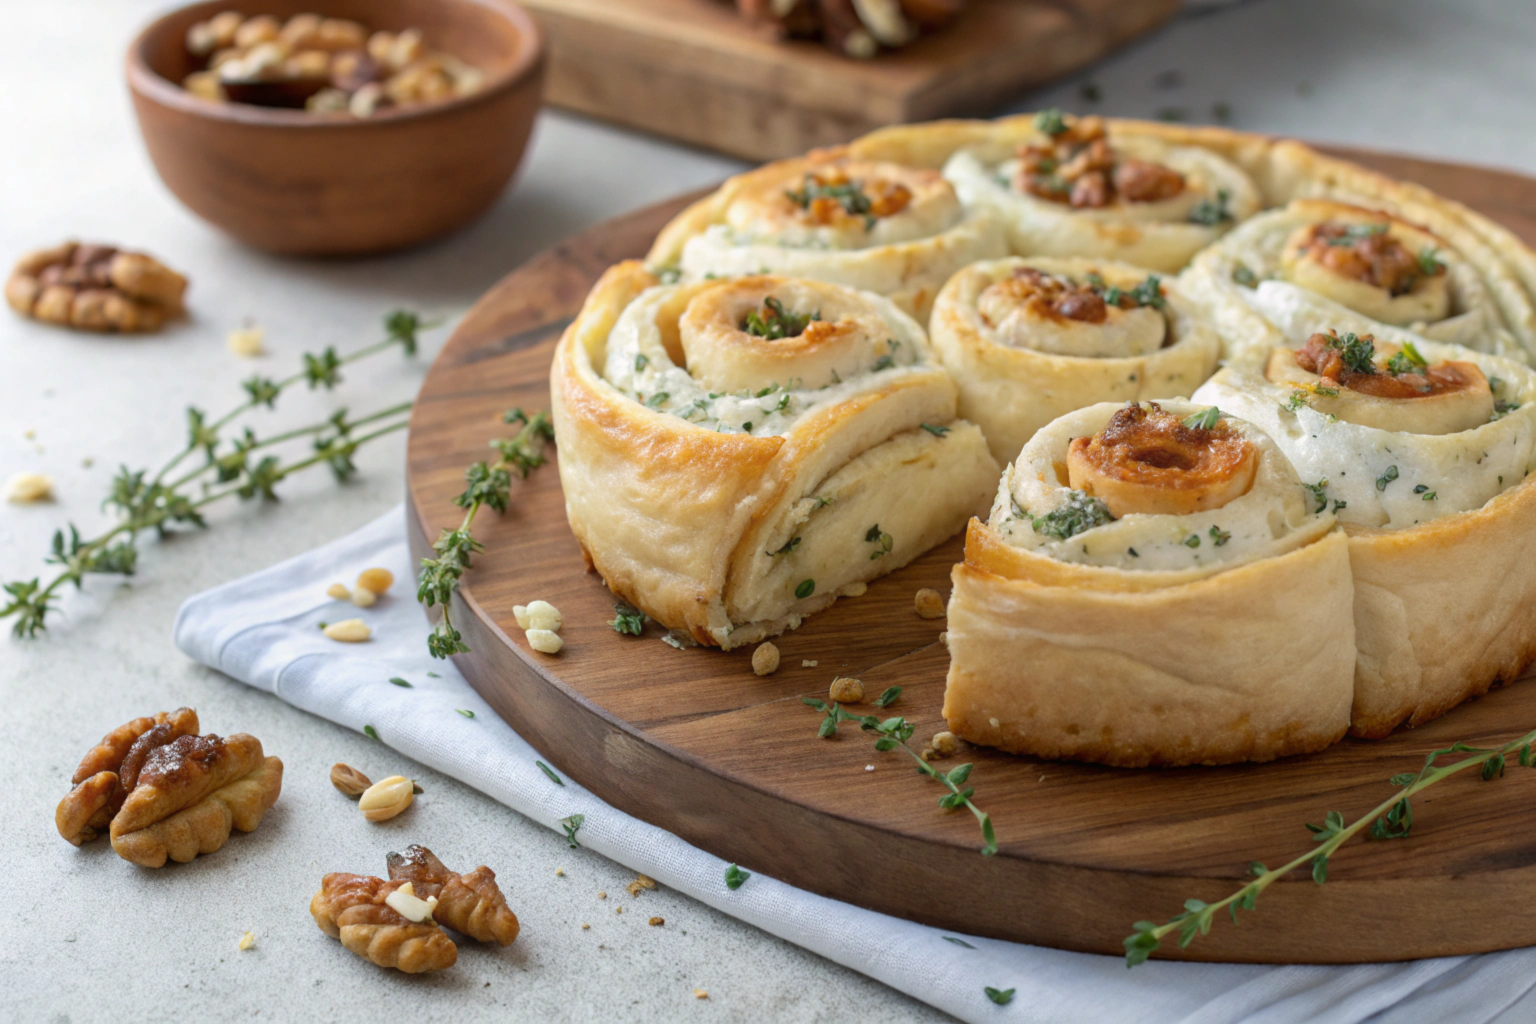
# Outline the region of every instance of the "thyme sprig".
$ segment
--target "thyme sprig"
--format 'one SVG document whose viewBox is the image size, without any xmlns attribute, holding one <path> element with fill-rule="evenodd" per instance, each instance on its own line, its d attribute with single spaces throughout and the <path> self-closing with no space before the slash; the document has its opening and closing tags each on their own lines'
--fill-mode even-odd
<svg viewBox="0 0 1536 1024">
<path fill-rule="evenodd" d="M 524 478 L 545 462 L 544 443 L 554 437 L 548 413 L 540 412 L 530 417 L 517 407 L 502 415 L 505 423 L 522 425 L 515 437 L 494 439 L 488 444 L 500 454 L 495 462 L 477 461 L 465 472 L 466 489 L 453 499 L 455 505 L 466 510 L 458 529 L 444 529 L 433 546 L 437 558 L 423 558 L 418 579 L 418 600 L 429 607 L 440 605 L 443 613 L 428 638 L 428 652 L 437 659 L 471 650 L 451 622 L 451 600 L 465 570 L 470 567 L 472 556 L 485 547 L 472 536 L 473 521 L 484 505 L 503 514 L 509 505 L 512 473 Z"/>
<path fill-rule="evenodd" d="M 304 353 L 300 371 L 280 380 L 255 375 L 241 384 L 248 398 L 214 419 L 193 405 L 186 408 L 187 442 L 156 472 L 122 466 L 113 479 L 102 507 L 115 513 L 117 522 L 96 537 L 84 538 L 74 522 L 55 532 L 46 561 L 61 568 L 46 584 L 41 577 L 2 584 L 8 602 L 0 606 L 0 618 L 14 618 L 13 634 L 29 638 L 46 629 L 61 589 L 68 583 L 81 590 L 87 574 L 133 575 L 138 566 L 138 539 L 149 530 L 163 536 L 178 524 L 199 528 L 208 526 L 202 511 L 225 498 L 276 500 L 276 486 L 289 476 L 319 464 L 328 465 L 339 482 L 357 471 L 351 457 L 365 443 L 407 427 L 411 403 L 402 403 L 354 418 L 343 408 L 319 423 L 261 438 L 248 424 L 231 437 L 224 435 L 240 418 L 260 407 L 274 408 L 281 394 L 299 385 L 332 390 L 342 381 L 341 368 L 398 346 L 408 357 L 417 351 L 419 331 L 431 327 L 411 311 L 397 310 L 384 317 L 385 338 L 343 355 L 330 346 L 319 354 Z M 260 452 L 301 438 L 311 438 L 312 454 L 288 461 Z"/>
<path fill-rule="evenodd" d="M 974 786 L 964 786 L 974 766 L 970 763 L 961 764 L 946 772 L 938 770 L 907 745 L 916 728 L 915 724 L 899 716 L 882 721 L 876 716 L 860 716 L 847 711 L 835 702 L 829 703 L 813 697 L 802 697 L 802 702 L 825 715 L 818 728 L 818 735 L 825 739 L 837 736 L 840 722 L 857 721 L 861 730 L 876 733 L 875 749 L 884 752 L 899 748 L 913 758 L 920 772 L 947 788 L 949 792 L 939 799 L 939 806 L 945 810 L 965 806 L 978 820 L 984 842 L 981 853 L 986 856 L 996 855 L 998 849 L 990 816 L 973 802 Z M 896 699 L 892 696 L 888 704 Z"/>
<path fill-rule="evenodd" d="M 1142 963 L 1159 948 L 1163 939 L 1177 932 L 1179 947 L 1187 947 L 1197 935 L 1208 934 L 1218 910 L 1227 909 L 1235 925 L 1238 910 L 1254 910 L 1259 895 L 1277 880 L 1308 863 L 1315 883 L 1326 883 L 1329 858 L 1347 841 L 1368 827 L 1371 840 L 1407 839 L 1414 821 L 1411 799 L 1424 789 L 1470 768 L 1479 767 L 1482 781 L 1490 781 L 1503 776 L 1509 757 L 1514 756 L 1522 767 L 1536 767 L 1533 745 L 1536 741 L 1536 729 L 1498 747 L 1478 748 L 1460 741 L 1429 753 L 1420 771 L 1395 774 L 1389 782 L 1400 790 L 1349 825 L 1339 811 L 1327 812 L 1323 825 L 1306 824 L 1317 846 L 1273 870 L 1256 861 L 1249 865 L 1254 879 L 1224 899 L 1208 904 L 1195 898 L 1185 901 L 1185 910 L 1162 925 L 1140 920 L 1133 925 L 1133 933 L 1124 940 L 1128 968 Z M 1463 752 L 1472 756 L 1447 764 L 1435 765 L 1442 756 Z"/>
</svg>

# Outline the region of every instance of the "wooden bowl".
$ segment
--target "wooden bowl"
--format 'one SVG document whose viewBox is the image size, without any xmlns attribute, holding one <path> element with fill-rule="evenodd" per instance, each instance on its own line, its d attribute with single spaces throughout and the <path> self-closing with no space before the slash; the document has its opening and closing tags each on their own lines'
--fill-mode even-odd
<svg viewBox="0 0 1536 1024">
<path fill-rule="evenodd" d="M 209 0 L 179 9 L 149 24 L 132 44 L 127 57 L 127 79 L 146 147 L 163 182 L 191 211 L 249 245 L 276 253 L 312 256 L 362 255 L 404 247 L 460 228 L 494 203 L 519 165 L 540 103 L 543 75 L 543 44 L 537 27 L 525 10 L 504 0 Z M 486 71 L 485 86 L 472 95 L 443 102 L 385 110 L 370 119 L 202 100 L 185 92 L 178 83 L 196 68 L 183 43 L 188 27 L 232 7 L 249 16 L 268 13 L 283 18 L 306 11 L 357 20 L 372 30 L 422 29 L 429 50 L 441 50 Z"/>
</svg>

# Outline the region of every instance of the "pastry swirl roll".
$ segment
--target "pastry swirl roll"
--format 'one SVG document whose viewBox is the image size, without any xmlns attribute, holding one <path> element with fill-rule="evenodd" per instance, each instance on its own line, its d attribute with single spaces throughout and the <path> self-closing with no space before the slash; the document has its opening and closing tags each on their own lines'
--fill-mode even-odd
<svg viewBox="0 0 1536 1024">
<path fill-rule="evenodd" d="M 1408 328 L 1427 338 L 1456 343 L 1527 363 L 1529 357 L 1505 321 L 1498 295 L 1518 306 L 1530 304 L 1514 275 L 1501 263 L 1476 263 L 1430 232 L 1386 211 L 1321 199 L 1297 199 L 1281 209 L 1265 212 L 1242 224 L 1198 256 L 1185 276 L 1192 290 L 1220 301 L 1247 301 L 1261 281 L 1280 281 L 1310 293 L 1320 303 L 1349 310 L 1378 324 Z"/>
<path fill-rule="evenodd" d="M 959 387 L 961 416 L 980 425 L 999 464 L 1010 461 L 1037 430 L 1063 414 L 1102 401 L 1127 401 L 1188 395 L 1215 371 L 1221 348 L 1217 334 L 1202 323 L 1176 284 L 1124 263 L 1079 258 L 1017 257 L 976 263 L 954 275 L 939 294 L 930 323 L 932 345 Z"/>
<path fill-rule="evenodd" d="M 1010 247 L 1017 254 L 1111 258 L 1165 272 L 1176 271 L 1236 223 L 1258 212 L 1263 202 L 1257 186 L 1239 166 L 1216 152 L 1195 146 L 1176 145 L 1153 135 L 1121 130 L 1097 117 L 1077 118 L 1049 110 L 1035 117 L 1031 131 L 1003 149 L 1004 137 L 995 136 L 985 144 L 956 149 L 942 169 L 965 204 L 995 210 L 1005 226 Z"/>
<path fill-rule="evenodd" d="M 988 520 L 969 524 L 964 562 L 955 568 L 947 622 L 951 662 L 943 711 L 952 731 L 974 743 L 1046 758 L 1080 760 L 1130 767 L 1259 761 L 1323 748 L 1344 735 L 1349 723 L 1355 659 L 1351 576 L 1346 542 L 1329 510 L 1318 510 L 1277 444 L 1255 426 L 1215 408 L 1171 400 L 1163 403 L 1100 403 L 1063 416 L 1037 432 L 1005 472 Z"/>
<path fill-rule="evenodd" d="M 607 271 L 556 348 L 552 394 L 562 484 L 572 531 L 611 590 L 667 627 L 686 630 L 700 643 L 730 649 L 783 631 L 953 535 L 986 504 L 998 473 L 979 428 L 956 417 L 955 385 L 932 357 L 923 329 L 888 298 L 827 283 L 766 275 L 666 285 L 634 261 Z"/>
<path fill-rule="evenodd" d="M 720 190 L 681 213 L 658 237 L 648 259 L 653 267 L 676 267 L 685 280 L 769 273 L 827 281 L 888 296 L 907 312 L 925 321 L 939 287 L 958 269 L 977 260 L 1002 256 L 1008 253 L 1001 226 L 989 211 L 964 208 L 951 185 L 937 170 L 913 168 L 890 162 L 854 160 L 832 151 L 774 163 L 729 180 Z"/>
<path fill-rule="evenodd" d="M 1358 736 L 1383 736 L 1400 723 L 1419 724 L 1486 690 L 1497 680 L 1512 681 L 1536 654 L 1536 490 L 1527 477 L 1536 459 L 1536 374 L 1521 363 L 1379 325 L 1346 310 L 1343 316 L 1295 289 L 1266 281 L 1255 290 L 1254 302 L 1291 344 L 1274 349 L 1261 369 L 1227 367 L 1197 391 L 1195 399 L 1214 403 L 1261 426 L 1287 454 L 1320 507 L 1336 513 L 1348 536 L 1355 586 L 1357 676 L 1352 728 Z"/>
</svg>

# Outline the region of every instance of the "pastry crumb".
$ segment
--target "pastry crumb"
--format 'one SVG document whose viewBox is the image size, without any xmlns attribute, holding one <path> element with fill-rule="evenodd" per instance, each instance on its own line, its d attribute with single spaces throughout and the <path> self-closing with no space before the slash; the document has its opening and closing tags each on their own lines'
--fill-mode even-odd
<svg viewBox="0 0 1536 1024">
<path fill-rule="evenodd" d="M 252 949 L 255 943 L 254 933 L 251 931 L 246 931 L 240 939 L 238 943 L 238 948 L 242 951 Z"/>
<path fill-rule="evenodd" d="M 583 922 L 580 927 L 584 930 L 589 930 L 591 926 L 588 922 Z"/>
<path fill-rule="evenodd" d="M 701 1000 L 709 998 L 707 990 L 702 989 L 694 989 L 693 992 L 695 998 Z"/>
<path fill-rule="evenodd" d="M 812 668 L 813 667 L 817 667 L 819 662 L 816 660 L 811 660 L 807 659 L 802 661 L 802 667 Z"/>
<path fill-rule="evenodd" d="M 867 772 L 871 772 L 875 770 L 875 766 L 872 764 L 868 764 L 870 765 L 866 765 L 864 770 Z"/>
<path fill-rule="evenodd" d="M 923 619 L 935 619 L 943 617 L 945 613 L 943 598 L 937 591 L 931 588 L 922 588 L 916 592 L 914 602 L 917 614 Z"/>
<path fill-rule="evenodd" d="M 942 731 L 935 734 L 930 741 L 931 746 L 939 755 L 946 756 L 954 754 L 958 749 L 958 740 L 950 731 Z"/>
<path fill-rule="evenodd" d="M 654 916 L 649 919 L 648 924 L 651 926 L 663 926 L 665 922 L 663 917 L 658 916 Z"/>
<path fill-rule="evenodd" d="M 606 891 L 599 891 L 598 896 L 599 899 L 607 899 L 607 895 Z"/>
<path fill-rule="evenodd" d="M 565 873 L 563 868 L 557 868 L 554 874 L 558 877 L 564 877 Z"/>
<path fill-rule="evenodd" d="M 622 905 L 615 907 L 615 914 L 622 914 L 623 910 L 623 906 Z"/>
<path fill-rule="evenodd" d="M 861 680 L 853 677 L 836 677 L 829 687 L 829 695 L 832 700 L 838 703 L 856 703 L 863 700 L 865 691 Z"/>
</svg>

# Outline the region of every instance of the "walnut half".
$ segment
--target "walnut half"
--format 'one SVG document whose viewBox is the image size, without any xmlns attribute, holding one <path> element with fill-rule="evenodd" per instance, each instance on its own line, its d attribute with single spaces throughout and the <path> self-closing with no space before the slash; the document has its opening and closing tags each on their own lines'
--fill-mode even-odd
<svg viewBox="0 0 1536 1024">
<path fill-rule="evenodd" d="M 121 251 L 113 246 L 72 242 L 26 255 L 16 264 L 5 286 L 6 301 L 17 313 L 30 318 L 84 330 L 107 332 L 150 332 L 182 314 L 187 279 L 146 254 Z"/>
<path fill-rule="evenodd" d="M 161 867 L 167 859 L 184 862 L 221 848 L 234 828 L 252 832 L 280 794 L 283 767 L 280 759 L 264 756 L 259 740 L 244 734 L 198 736 L 199 723 L 195 711 L 185 709 L 134 720 L 108 734 L 82 761 L 74 776 L 75 788 L 58 804 L 55 821 L 61 836 L 77 846 L 108 829 L 114 850 L 125 859 L 147 867 Z"/>
<path fill-rule="evenodd" d="M 496 884 L 494 872 L 483 865 L 464 875 L 449 870 L 430 850 L 415 844 L 402 853 L 390 853 L 387 858 L 390 879 L 334 872 L 323 877 L 321 890 L 311 899 L 310 912 L 321 930 L 339 940 L 349 950 L 378 965 L 415 973 L 442 969 L 455 963 L 458 950 L 441 925 L 481 942 L 513 943 L 519 932 L 519 923 Z M 389 897 L 407 885 L 417 898 L 436 901 L 429 918 L 416 923 L 389 906 Z"/>
</svg>

